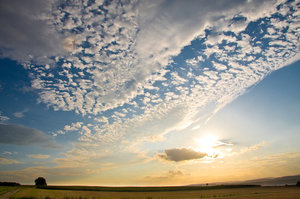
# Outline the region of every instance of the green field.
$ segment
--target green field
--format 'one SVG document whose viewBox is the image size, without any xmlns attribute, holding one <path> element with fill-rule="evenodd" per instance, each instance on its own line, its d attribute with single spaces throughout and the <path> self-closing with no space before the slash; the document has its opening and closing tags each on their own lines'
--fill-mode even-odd
<svg viewBox="0 0 300 199">
<path fill-rule="evenodd" d="M 0 196 L 4 194 L 5 193 L 9 192 L 17 188 L 14 186 L 0 186 Z"/>
<path fill-rule="evenodd" d="M 31 186 L 23 186 L 19 187 L 6 187 L 7 191 L 14 189 L 19 189 L 18 192 L 7 198 L 14 199 L 174 199 L 183 198 L 187 199 L 206 198 L 211 198 L 254 199 L 262 198 L 265 199 L 293 199 L 300 198 L 300 187 L 242 187 L 238 188 L 220 187 L 212 187 L 204 189 L 197 186 L 198 190 L 194 187 L 185 187 L 185 190 L 175 190 L 180 187 L 156 187 L 157 190 L 153 190 L 153 187 L 138 187 L 140 188 L 133 187 L 129 190 L 123 190 L 128 188 L 109 188 L 109 191 L 104 191 L 102 186 L 97 191 L 95 187 L 55 187 L 51 187 L 51 189 L 38 189 Z M 147 189 L 150 191 L 142 191 L 142 189 Z M 80 190 L 76 190 L 76 188 L 82 188 Z M 89 189 L 94 189 L 94 191 L 90 191 Z M 63 189 L 70 189 L 68 190 L 61 190 Z M 3 191 L 0 193 L 4 195 Z M 1 186 L 1 190 L 3 190 Z"/>
<path fill-rule="evenodd" d="M 48 186 L 44 189 L 59 190 L 68 190 L 89 191 L 100 191 L 119 192 L 153 192 L 174 191 L 187 191 L 202 190 L 221 189 L 242 188 L 257 187 L 261 187 L 258 185 L 217 185 L 215 186 L 172 186 L 152 187 L 111 187 L 91 186 Z"/>
</svg>

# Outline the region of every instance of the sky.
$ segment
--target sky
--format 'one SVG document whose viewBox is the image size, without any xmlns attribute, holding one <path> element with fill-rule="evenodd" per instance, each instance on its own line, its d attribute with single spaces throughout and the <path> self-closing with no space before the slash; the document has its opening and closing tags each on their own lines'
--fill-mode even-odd
<svg viewBox="0 0 300 199">
<path fill-rule="evenodd" d="M 275 177 L 300 174 L 300 77 L 300 47 L 299 42 L 300 30 L 300 2 L 296 0 L 187 0 L 156 0 L 152 1 L 140 0 L 44 0 L 0 0 L 0 181 L 14 181 L 24 184 L 33 184 L 35 177 L 44 176 L 49 184 L 64 185 L 143 186 L 180 185 L 235 181 L 269 177 Z"/>
</svg>

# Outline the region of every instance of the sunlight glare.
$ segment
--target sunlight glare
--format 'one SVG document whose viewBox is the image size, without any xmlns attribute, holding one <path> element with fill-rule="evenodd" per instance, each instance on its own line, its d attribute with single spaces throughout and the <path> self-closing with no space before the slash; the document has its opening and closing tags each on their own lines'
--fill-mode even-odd
<svg viewBox="0 0 300 199">
<path fill-rule="evenodd" d="M 198 147 L 201 152 L 205 152 L 206 153 L 210 156 L 213 156 L 219 153 L 217 152 L 219 151 L 215 150 L 216 145 L 217 146 L 221 144 L 220 143 L 222 142 L 218 141 L 218 137 L 214 135 L 210 134 L 205 136 L 204 137 L 195 139 L 195 140 L 198 144 Z"/>
</svg>

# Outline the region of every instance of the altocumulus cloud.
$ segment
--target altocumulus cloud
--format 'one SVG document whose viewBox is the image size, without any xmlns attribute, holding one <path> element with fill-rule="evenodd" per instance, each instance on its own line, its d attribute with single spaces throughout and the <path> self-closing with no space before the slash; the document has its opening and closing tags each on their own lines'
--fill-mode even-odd
<svg viewBox="0 0 300 199">
<path fill-rule="evenodd" d="M 0 138 L 0 143 L 4 144 L 21 145 L 28 145 L 37 144 L 43 147 L 55 148 L 60 147 L 58 144 L 44 133 L 42 131 L 20 125 L 14 124 L 0 124 L 0 134 L 1 140 Z"/>
<path fill-rule="evenodd" d="M 187 160 L 200 159 L 201 159 L 208 155 L 205 153 L 194 151 L 193 149 L 183 148 L 174 148 L 172 149 L 167 149 L 162 153 L 155 154 L 157 155 L 155 156 L 162 160 L 173 161 L 178 162 Z"/>
</svg>

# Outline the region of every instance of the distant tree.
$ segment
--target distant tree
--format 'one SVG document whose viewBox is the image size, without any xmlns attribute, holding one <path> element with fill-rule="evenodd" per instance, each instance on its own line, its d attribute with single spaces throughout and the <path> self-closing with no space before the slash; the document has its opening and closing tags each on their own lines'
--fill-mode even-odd
<svg viewBox="0 0 300 199">
<path fill-rule="evenodd" d="M 0 182 L 0 186 L 20 186 L 20 184 L 15 182 Z"/>
<path fill-rule="evenodd" d="M 47 186 L 47 184 L 45 178 L 41 177 L 37 177 L 39 178 L 35 179 L 35 186 L 38 188 L 42 188 Z"/>
<path fill-rule="evenodd" d="M 299 180 L 296 184 L 296 186 L 300 186 L 300 182 Z"/>
</svg>

